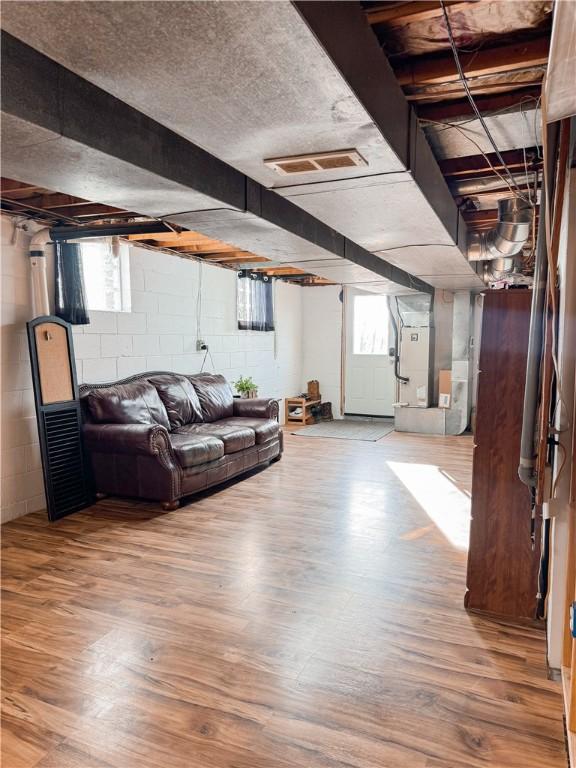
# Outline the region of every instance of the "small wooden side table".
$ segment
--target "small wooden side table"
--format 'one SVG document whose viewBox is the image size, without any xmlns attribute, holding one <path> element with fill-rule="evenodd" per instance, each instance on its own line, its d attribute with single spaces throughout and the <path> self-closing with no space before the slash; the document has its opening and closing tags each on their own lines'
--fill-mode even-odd
<svg viewBox="0 0 576 768">
<path fill-rule="evenodd" d="M 285 420 L 286 424 L 291 423 L 297 423 L 306 424 L 313 423 L 313 419 L 308 410 L 310 407 L 321 404 L 321 399 L 309 400 L 302 397 L 285 398 Z M 294 410 L 298 408 L 302 411 L 299 413 L 295 414 Z"/>
</svg>

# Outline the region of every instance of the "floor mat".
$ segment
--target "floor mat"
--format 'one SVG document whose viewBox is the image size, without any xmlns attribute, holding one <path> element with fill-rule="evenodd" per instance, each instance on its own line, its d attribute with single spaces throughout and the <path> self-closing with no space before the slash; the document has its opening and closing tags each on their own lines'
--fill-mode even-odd
<svg viewBox="0 0 576 768">
<path fill-rule="evenodd" d="M 306 426 L 292 432 L 293 435 L 308 437 L 333 438 L 369 441 L 376 441 L 388 435 L 394 431 L 394 425 L 392 421 L 340 419 L 328 422 L 320 422 L 316 424 Z"/>
</svg>

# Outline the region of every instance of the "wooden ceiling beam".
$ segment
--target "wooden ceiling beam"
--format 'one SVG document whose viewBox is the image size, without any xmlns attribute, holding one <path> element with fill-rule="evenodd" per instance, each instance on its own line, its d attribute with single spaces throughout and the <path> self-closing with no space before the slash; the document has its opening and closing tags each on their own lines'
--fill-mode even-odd
<svg viewBox="0 0 576 768">
<path fill-rule="evenodd" d="M 203 235 L 199 233 L 191 231 L 176 232 L 148 233 L 128 236 L 131 241 L 145 241 L 149 244 L 155 247 L 197 254 L 209 254 L 236 253 L 242 251 L 238 247 Z"/>
<path fill-rule="evenodd" d="M 468 156 L 448 159 L 439 161 L 439 166 L 444 176 L 448 180 L 452 179 L 457 180 L 471 179 L 494 174 L 483 155 L 478 154 Z M 501 151 L 502 158 L 511 172 L 525 172 L 523 153 L 521 149 Z M 503 168 L 493 152 L 486 156 L 497 170 L 502 172 Z M 530 170 L 530 159 L 535 157 L 537 153 L 536 147 L 531 147 L 526 150 Z M 538 161 L 538 168 L 542 162 Z"/>
<path fill-rule="evenodd" d="M 469 229 L 474 231 L 480 229 L 490 229 L 498 222 L 498 208 L 493 209 L 479 210 L 462 211 L 463 217 Z M 536 223 L 539 219 L 538 211 L 536 217 Z"/>
<path fill-rule="evenodd" d="M 235 251 L 231 252 L 227 252 L 210 254 L 201 257 L 204 260 L 217 263 L 235 263 L 258 262 L 264 263 L 270 261 L 265 257 L 257 256 L 251 252 L 241 251 Z"/>
<path fill-rule="evenodd" d="M 39 195 L 23 198 L 19 198 L 19 202 L 25 205 L 27 204 L 33 207 L 51 210 L 62 208 L 80 207 L 88 205 L 94 205 L 94 203 L 68 195 L 57 193 L 45 193 Z"/>
<path fill-rule="evenodd" d="M 131 241 L 148 240 L 152 240 L 160 238 L 164 241 L 172 240 L 173 241 L 177 239 L 182 235 L 186 234 L 192 235 L 197 233 L 185 231 L 183 232 L 141 233 L 128 235 L 127 239 Z"/>
<path fill-rule="evenodd" d="M 62 216 L 80 219 L 84 217 L 103 216 L 113 216 L 117 215 L 128 216 L 137 216 L 136 213 L 104 205 L 88 203 L 79 207 L 72 206 L 60 207 L 54 210 L 44 209 L 55 216 Z"/>
<path fill-rule="evenodd" d="M 548 61 L 549 37 L 544 35 L 535 39 L 496 48 L 479 50 L 473 53 L 462 53 L 459 58 L 467 78 L 485 76 L 545 65 Z M 434 57 L 420 56 L 395 68 L 396 77 L 401 86 L 450 83 L 459 81 L 459 76 L 452 52 Z"/>
<path fill-rule="evenodd" d="M 463 193 L 456 190 L 451 190 L 455 199 L 484 198 L 496 197 L 495 198 L 511 197 L 512 195 L 509 188 L 503 185 L 503 186 L 493 189 L 480 190 L 472 192 L 467 192 Z M 517 188 L 523 193 L 532 192 L 532 185 L 520 184 Z"/>
<path fill-rule="evenodd" d="M 275 267 L 271 268 L 260 268 L 253 271 L 260 272 L 275 276 L 286 275 L 293 275 L 308 274 L 305 272 L 297 268 L 293 267 Z"/>
<path fill-rule="evenodd" d="M 519 108 L 522 103 L 527 108 L 535 104 L 541 93 L 540 85 L 521 88 L 517 90 L 511 90 L 512 84 L 506 84 L 506 92 L 494 95 L 484 95 L 474 99 L 481 113 L 485 116 L 493 112 L 499 112 L 505 109 L 511 110 L 515 107 Z M 438 94 L 429 94 L 430 98 L 434 98 L 434 103 L 420 104 L 416 107 L 418 118 L 442 121 L 450 121 L 462 117 L 467 117 L 475 115 L 468 99 L 461 99 L 442 102 L 441 98 L 437 98 Z"/>
<path fill-rule="evenodd" d="M 159 233 L 155 239 L 155 243 L 158 247 L 175 248 L 185 247 L 198 250 L 207 249 L 213 250 L 217 249 L 222 251 L 227 250 L 240 250 L 235 246 L 231 245 L 215 239 L 205 238 L 202 239 L 196 238 L 164 239 L 164 233 Z"/>
<path fill-rule="evenodd" d="M 196 242 L 189 243 L 177 241 L 159 241 L 161 240 L 150 243 L 156 247 L 168 249 L 175 251 L 186 252 L 200 255 L 218 253 L 218 254 L 227 253 L 236 253 L 242 249 L 217 241 L 210 241 L 200 244 Z"/>
<path fill-rule="evenodd" d="M 400 25 L 428 20 L 442 15 L 442 10 L 440 2 L 434 2 L 428 0 L 421 2 L 408 2 L 400 4 L 394 3 L 385 3 L 381 7 L 371 8 L 366 11 L 367 20 L 371 25 L 384 24 L 391 26 Z M 464 6 L 469 4 L 470 0 L 445 0 L 445 6 Z"/>
<path fill-rule="evenodd" d="M 496 96 L 507 93 L 514 94 L 523 89 L 528 88 L 540 91 L 542 82 L 541 78 L 535 80 L 532 74 L 528 80 L 505 81 L 498 83 L 483 85 L 481 80 L 475 82 L 469 81 L 470 90 L 475 98 Z M 440 90 L 424 90 L 412 93 L 404 91 L 406 99 L 412 103 L 418 105 L 425 103 L 447 102 L 460 100 L 465 89 L 459 81 L 453 87 Z"/>
<path fill-rule="evenodd" d="M 30 185 L 19 181 L 2 177 L 0 180 L 0 187 L 3 196 L 7 193 L 29 193 L 42 189 L 37 186 Z"/>
</svg>

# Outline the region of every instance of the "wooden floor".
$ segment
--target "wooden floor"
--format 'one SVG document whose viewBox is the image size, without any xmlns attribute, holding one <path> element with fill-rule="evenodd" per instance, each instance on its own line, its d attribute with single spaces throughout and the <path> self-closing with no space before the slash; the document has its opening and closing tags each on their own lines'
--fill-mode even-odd
<svg viewBox="0 0 576 768">
<path fill-rule="evenodd" d="M 543 632 L 468 615 L 463 608 L 466 553 L 463 548 L 470 482 L 471 443 L 469 438 L 419 437 L 395 434 L 375 443 L 287 436 L 283 461 L 169 514 L 145 504 L 109 500 L 51 526 L 37 513 L 3 526 L 3 611 L 4 763 L 5 768 L 554 768 L 566 765 L 560 685 L 546 680 Z"/>
</svg>

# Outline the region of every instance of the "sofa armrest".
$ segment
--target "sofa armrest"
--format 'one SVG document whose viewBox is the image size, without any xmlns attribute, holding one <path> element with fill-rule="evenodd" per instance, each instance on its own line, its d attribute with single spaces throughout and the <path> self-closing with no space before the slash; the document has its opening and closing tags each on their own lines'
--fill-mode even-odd
<svg viewBox="0 0 576 768">
<path fill-rule="evenodd" d="M 278 420 L 279 412 L 279 406 L 277 400 L 269 398 L 235 398 L 233 402 L 233 416 L 254 418 L 273 419 Z"/>
<path fill-rule="evenodd" d="M 83 428 L 84 444 L 89 451 L 103 453 L 154 456 L 167 452 L 171 455 L 172 449 L 168 435 L 168 430 L 162 425 L 132 424 L 85 424 Z"/>
</svg>

